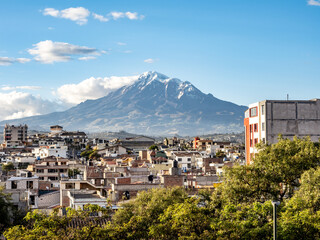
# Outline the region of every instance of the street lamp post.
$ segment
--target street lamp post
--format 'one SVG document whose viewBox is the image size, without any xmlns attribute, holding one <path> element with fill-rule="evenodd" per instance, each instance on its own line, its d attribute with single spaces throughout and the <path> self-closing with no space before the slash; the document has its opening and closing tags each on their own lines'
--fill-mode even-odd
<svg viewBox="0 0 320 240">
<path fill-rule="evenodd" d="M 276 240 L 277 240 L 277 206 L 281 205 L 280 204 L 280 202 L 278 201 L 272 201 L 273 209 L 273 239 Z"/>
</svg>

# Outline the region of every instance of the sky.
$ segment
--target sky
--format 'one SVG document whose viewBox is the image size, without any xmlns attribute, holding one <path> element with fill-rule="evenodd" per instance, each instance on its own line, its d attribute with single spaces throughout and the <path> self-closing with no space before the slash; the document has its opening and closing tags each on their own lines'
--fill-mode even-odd
<svg viewBox="0 0 320 240">
<path fill-rule="evenodd" d="M 307 99 L 319 98 L 320 78 L 320 0 L 230 0 L 226 1 L 218 0 L 29 0 L 0 0 L 0 120 L 23 117 L 63 110 L 88 99 L 96 99 L 117 88 L 135 81 L 138 75 L 148 71 L 155 71 L 190 82 L 203 92 L 213 94 L 215 97 L 241 105 L 246 105 L 266 99 L 274 99 L 285 100 L 288 93 L 290 99 Z"/>
</svg>

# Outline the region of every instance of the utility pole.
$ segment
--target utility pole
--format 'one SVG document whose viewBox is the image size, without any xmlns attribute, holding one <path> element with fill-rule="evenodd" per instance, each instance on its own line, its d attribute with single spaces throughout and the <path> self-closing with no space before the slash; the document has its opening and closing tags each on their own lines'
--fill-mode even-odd
<svg viewBox="0 0 320 240">
<path fill-rule="evenodd" d="M 280 204 L 280 202 L 278 201 L 272 201 L 273 209 L 273 239 L 276 240 L 277 240 L 277 206 L 281 205 Z"/>
</svg>

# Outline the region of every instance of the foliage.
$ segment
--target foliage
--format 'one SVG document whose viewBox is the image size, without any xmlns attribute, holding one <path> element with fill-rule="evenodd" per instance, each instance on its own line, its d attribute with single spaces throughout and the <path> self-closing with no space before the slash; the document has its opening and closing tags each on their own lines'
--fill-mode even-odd
<svg viewBox="0 0 320 240">
<path fill-rule="evenodd" d="M 81 152 L 80 156 L 86 159 L 87 161 L 89 158 L 89 157 L 93 152 L 92 148 L 89 146 L 91 145 L 87 145 L 85 150 L 82 152 Z"/>
<path fill-rule="evenodd" d="M 216 157 L 218 158 L 222 158 L 226 157 L 226 155 L 223 151 L 219 150 L 216 152 Z"/>
<path fill-rule="evenodd" d="M 14 164 L 10 162 L 11 163 L 3 164 L 2 167 L 2 171 L 7 171 L 5 172 L 12 170 L 14 170 L 15 169 Z"/>
<path fill-rule="evenodd" d="M 0 187 L 0 235 L 5 229 L 18 223 L 22 221 L 20 220 L 24 217 L 25 213 L 16 209 L 10 201 L 11 199 L 10 194 L 8 194 L 4 193 L 3 188 Z"/>
<path fill-rule="evenodd" d="M 104 226 L 96 223 L 97 219 L 90 221 L 92 214 L 99 212 L 103 215 L 99 219 L 109 218 L 110 210 L 94 205 L 86 205 L 83 210 L 79 210 L 67 209 L 67 216 L 59 216 L 57 211 L 52 212 L 49 216 L 36 210 L 27 214 L 25 220 L 29 223 L 26 226 L 18 225 L 7 230 L 4 234 L 8 240 L 15 239 L 26 239 L 28 240 L 39 239 L 97 239 L 104 238 L 107 230 Z M 81 227 L 72 227 L 70 223 L 76 221 L 82 223 L 86 223 Z"/>
<path fill-rule="evenodd" d="M 74 177 L 79 174 L 80 174 L 80 170 L 78 168 L 76 169 L 68 169 L 68 175 L 69 179 L 70 177 Z"/>
<path fill-rule="evenodd" d="M 94 160 L 92 159 L 96 160 L 100 158 L 101 156 L 98 152 L 97 150 L 93 150 L 91 154 L 89 155 L 89 159 L 91 159 Z"/>
<path fill-rule="evenodd" d="M 280 224 L 282 228 L 282 237 L 285 239 L 292 239 L 296 238 L 305 239 L 320 239 L 320 166 L 316 169 L 312 169 L 306 172 L 302 176 L 301 181 L 301 185 L 300 189 L 296 192 L 292 198 L 288 200 L 281 218 Z"/>
<path fill-rule="evenodd" d="M 309 138 L 303 139 L 299 139 L 295 137 L 293 140 L 279 138 L 278 143 L 271 145 L 260 145 L 260 151 L 255 157 L 251 165 L 241 166 L 237 166 L 225 169 L 225 179 L 220 193 L 224 195 L 224 199 L 232 201 L 233 203 L 250 202 L 258 201 L 263 202 L 267 200 L 278 200 L 282 201 L 285 197 L 291 197 L 296 189 L 300 184 L 299 179 L 304 171 L 317 166 L 320 162 L 320 151 Z"/>
<path fill-rule="evenodd" d="M 123 204 L 123 209 L 118 210 L 113 218 L 113 223 L 117 226 L 117 230 L 116 234 L 122 239 L 147 239 L 148 237 L 149 228 L 153 225 L 159 224 L 159 216 L 171 205 L 178 203 L 183 203 L 187 196 L 187 192 L 180 188 L 174 188 L 170 189 L 153 189 L 147 192 L 141 192 L 134 201 L 130 201 L 129 203 Z"/>
<path fill-rule="evenodd" d="M 151 145 L 149 148 L 149 150 L 159 150 L 158 146 L 156 145 Z"/>
</svg>

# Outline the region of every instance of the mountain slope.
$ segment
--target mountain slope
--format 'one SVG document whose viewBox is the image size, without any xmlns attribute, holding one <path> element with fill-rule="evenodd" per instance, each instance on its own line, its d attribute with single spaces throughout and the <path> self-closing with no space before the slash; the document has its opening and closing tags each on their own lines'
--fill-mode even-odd
<svg viewBox="0 0 320 240">
<path fill-rule="evenodd" d="M 10 120 L 0 123 L 1 126 L 6 122 L 13 124 L 26 123 L 31 128 L 38 127 L 36 128 L 49 129 L 50 125 L 58 124 L 69 130 L 104 131 L 115 131 L 124 130 L 129 132 L 155 135 L 164 134 L 172 134 L 177 133 L 181 135 L 190 135 L 201 134 L 211 132 L 238 132 L 243 130 L 243 115 L 246 107 L 217 99 L 212 95 L 203 93 L 189 82 L 184 82 L 175 78 L 169 78 L 162 74 L 155 72 L 148 72 L 141 75 L 137 81 L 131 85 L 120 88 L 99 99 L 93 100 L 88 100 L 78 105 L 63 112 L 60 112 L 14 120 Z"/>
</svg>

